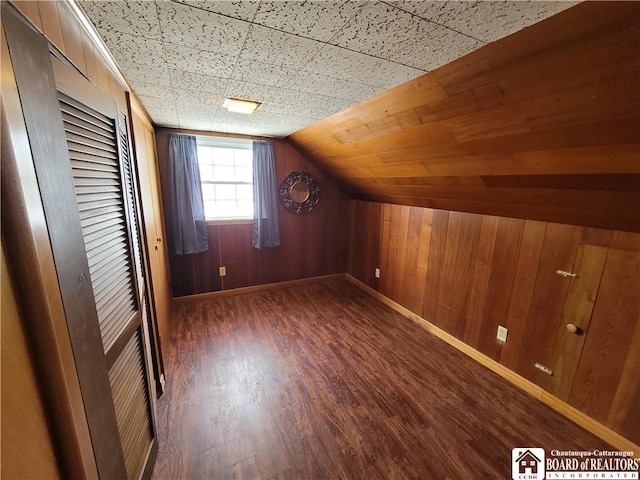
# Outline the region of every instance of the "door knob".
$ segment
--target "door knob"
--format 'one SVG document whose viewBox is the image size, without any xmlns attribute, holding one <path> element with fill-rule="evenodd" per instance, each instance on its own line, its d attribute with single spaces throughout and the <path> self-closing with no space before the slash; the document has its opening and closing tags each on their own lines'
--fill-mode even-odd
<svg viewBox="0 0 640 480">
<path fill-rule="evenodd" d="M 569 323 L 566 327 L 567 331 L 568 331 L 571 333 L 578 334 L 580 330 L 575 324 Z"/>
</svg>

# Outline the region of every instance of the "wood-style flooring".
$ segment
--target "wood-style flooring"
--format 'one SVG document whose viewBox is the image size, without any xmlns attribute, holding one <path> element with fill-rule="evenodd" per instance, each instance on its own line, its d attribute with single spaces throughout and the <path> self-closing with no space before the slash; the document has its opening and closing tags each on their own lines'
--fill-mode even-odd
<svg viewBox="0 0 640 480">
<path fill-rule="evenodd" d="M 335 279 L 276 290 L 177 305 L 172 313 L 176 332 L 166 359 L 167 387 L 158 404 L 159 450 L 153 478 L 158 479 L 442 479 L 511 479 L 511 448 L 540 447 L 548 449 L 578 450 L 610 447 L 594 436 L 344 280 Z"/>
</svg>

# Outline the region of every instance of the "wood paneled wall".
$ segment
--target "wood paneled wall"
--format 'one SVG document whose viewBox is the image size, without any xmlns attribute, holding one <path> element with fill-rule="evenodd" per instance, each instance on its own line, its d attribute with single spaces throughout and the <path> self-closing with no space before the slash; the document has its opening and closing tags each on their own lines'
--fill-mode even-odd
<svg viewBox="0 0 640 480">
<path fill-rule="evenodd" d="M 349 221 L 351 227 L 348 273 L 486 355 L 537 384 L 637 444 L 640 440 L 640 421 L 637 407 L 640 396 L 640 355 L 640 234 L 518 219 L 352 200 Z M 496 340 L 497 325 L 508 327 L 507 343 Z M 553 368 L 555 376 L 549 376 L 534 367 L 536 362 Z M 566 323 L 576 323 L 583 331 L 578 335 L 567 332 Z M 577 279 L 557 275 L 557 270 L 577 273 Z M 379 280 L 374 275 L 376 266 L 382 271 Z"/>
<path fill-rule="evenodd" d="M 640 49 L 640 2 L 584 2 L 555 16 L 484 47 L 453 62 L 294 133 L 288 139 L 318 165 L 348 187 L 354 197 L 376 201 L 630 231 L 640 231 L 640 128 L 640 64 L 637 53 Z"/>
<path fill-rule="evenodd" d="M 276 175 L 279 183 L 290 171 L 301 170 L 309 172 L 318 182 L 320 189 L 320 202 L 308 215 L 294 215 L 288 212 L 279 204 L 279 217 L 281 233 L 281 247 L 256 249 L 251 246 L 252 224 L 230 225 L 208 225 L 210 251 L 202 254 L 182 256 L 174 254 L 171 245 L 171 219 L 168 182 L 168 133 L 208 134 L 204 132 L 159 128 L 156 134 L 168 239 L 173 295 L 180 296 L 285 281 L 344 272 L 347 252 L 347 198 L 326 175 L 322 174 L 295 149 L 282 139 L 266 139 L 273 143 L 276 162 Z M 221 278 L 218 274 L 218 266 L 226 266 L 228 276 Z M 221 136 L 225 134 L 211 134 Z"/>
<path fill-rule="evenodd" d="M 53 441 L 49 431 L 44 402 L 40 394 L 35 367 L 30 355 L 24 323 L 5 258 L 4 251 L 0 249 L 2 296 L 1 326 L 2 332 L 1 358 L 2 378 L 1 401 L 2 405 L 1 418 L 2 457 L 0 475 L 4 478 L 39 479 L 45 478 L 52 479 L 61 478 L 57 463 Z"/>
<path fill-rule="evenodd" d="M 34 26 L 48 38 L 50 42 L 58 48 L 85 76 L 107 94 L 117 101 L 120 108 L 126 111 L 127 107 L 125 91 L 126 86 L 118 80 L 90 36 L 81 24 L 67 1 L 15 1 L 11 2 L 31 21 Z"/>
<path fill-rule="evenodd" d="M 55 478 L 59 475 L 68 478 L 97 478 L 95 459 L 69 338 L 46 224 L 19 101 L 3 33 L 2 70 L 2 92 L 3 114 L 7 112 L 8 122 L 3 121 L 3 178 L 12 187 L 1 189 L 8 194 L 1 204 L 12 212 L 11 229 L 3 212 L 3 238 L 4 251 L 15 267 L 16 278 L 3 276 L 2 287 L 3 324 L 2 429 L 2 475 L 11 478 Z M 121 111 L 127 111 L 126 86 L 113 71 L 67 1 L 10 1 L 39 31 L 87 78 L 117 102 Z M 31 348 L 33 363 L 26 363 L 15 372 L 25 377 L 13 382 L 10 373 L 5 376 L 5 340 L 16 343 L 7 347 L 8 366 L 25 353 L 19 331 L 24 334 L 24 340 Z M 5 336 L 5 299 L 9 309 L 14 296 L 28 314 L 18 318 L 10 318 L 8 312 L 6 320 L 27 322 L 23 325 L 9 325 Z M 10 177 L 4 162 L 15 155 L 15 162 Z M 44 400 L 44 405 L 39 405 L 35 398 L 38 389 Z M 5 396 L 5 389 L 17 391 Z M 38 323 L 37 331 L 28 325 Z M 5 141 L 10 137 L 13 143 Z"/>
</svg>

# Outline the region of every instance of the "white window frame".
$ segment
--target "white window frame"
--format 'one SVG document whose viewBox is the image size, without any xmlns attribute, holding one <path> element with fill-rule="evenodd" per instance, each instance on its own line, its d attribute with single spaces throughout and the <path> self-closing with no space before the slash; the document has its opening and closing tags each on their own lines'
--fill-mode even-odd
<svg viewBox="0 0 640 480">
<path fill-rule="evenodd" d="M 197 144 L 198 147 L 207 147 L 228 148 L 242 150 L 252 150 L 252 140 L 225 137 L 205 136 L 196 136 Z M 205 207 L 205 216 L 207 224 L 247 224 L 253 222 L 253 216 L 208 217 Z M 201 180 L 201 185 L 229 184 L 240 185 L 253 185 L 253 181 L 249 182 L 217 182 L 214 180 Z"/>
</svg>

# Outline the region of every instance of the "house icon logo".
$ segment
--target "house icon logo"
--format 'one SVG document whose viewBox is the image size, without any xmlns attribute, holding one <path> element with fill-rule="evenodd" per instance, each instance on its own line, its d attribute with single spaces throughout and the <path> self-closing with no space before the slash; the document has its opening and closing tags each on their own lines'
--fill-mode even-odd
<svg viewBox="0 0 640 480">
<path fill-rule="evenodd" d="M 545 451 L 541 448 L 516 448 L 512 450 L 512 480 L 543 480 L 545 476 Z"/>
</svg>

